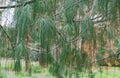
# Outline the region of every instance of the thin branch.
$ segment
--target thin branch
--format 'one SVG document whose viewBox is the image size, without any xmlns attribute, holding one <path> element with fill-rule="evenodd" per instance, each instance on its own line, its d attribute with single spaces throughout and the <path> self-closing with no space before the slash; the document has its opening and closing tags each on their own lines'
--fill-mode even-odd
<svg viewBox="0 0 120 78">
<path fill-rule="evenodd" d="M 11 44 L 11 46 L 14 52 L 14 46 L 12 42 L 11 38 L 8 34 L 3 27 L 3 26 L 0 25 L 1 28 L 6 35 L 8 39 Z"/>
<path fill-rule="evenodd" d="M 32 46 L 27 46 L 27 48 L 34 51 L 42 53 L 41 52 L 41 50 L 36 48 L 30 47 Z"/>
<path fill-rule="evenodd" d="M 34 47 L 31 46 L 33 45 L 26 45 L 28 49 L 41 53 L 43 51 L 47 51 L 44 49 L 42 50 L 38 48 Z M 49 50 L 52 51 L 56 49 L 59 48 L 59 45 L 57 45 L 57 46 Z M 29 42 L 29 44 L 30 44 L 30 43 Z"/>
<path fill-rule="evenodd" d="M 13 5 L 9 6 L 0 6 L 0 9 L 3 9 L 14 8 L 27 5 L 28 4 L 30 4 L 34 2 L 33 0 L 32 1 L 28 1 L 24 3 L 20 4 Z"/>
<path fill-rule="evenodd" d="M 117 60 L 120 60 L 119 57 L 120 56 L 120 52 L 117 52 L 119 53 L 112 54 L 107 57 L 103 58 L 100 59 L 92 62 L 88 64 L 82 64 L 80 65 L 84 67 L 92 65 L 95 63 L 102 62 L 110 58 L 117 57 Z"/>
</svg>

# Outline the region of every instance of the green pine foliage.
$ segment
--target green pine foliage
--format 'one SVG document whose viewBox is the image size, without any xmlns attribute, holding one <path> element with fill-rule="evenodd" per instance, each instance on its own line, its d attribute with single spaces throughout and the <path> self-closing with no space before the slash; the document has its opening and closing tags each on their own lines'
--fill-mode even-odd
<svg viewBox="0 0 120 78">
<path fill-rule="evenodd" d="M 24 4 L 24 3 L 28 0 L 12 0 L 10 1 L 15 1 L 19 4 L 20 3 L 25 5 L 18 6 L 20 7 L 15 7 L 14 18 L 14 23 L 15 23 L 13 28 L 1 27 L 0 30 L 0 56 L 4 56 L 5 57 L 10 54 L 9 58 L 10 57 L 15 60 L 15 70 L 17 71 L 21 71 L 21 59 L 25 59 L 29 69 L 31 60 L 30 59 L 30 51 L 35 50 L 38 54 L 38 60 L 40 64 L 40 65 L 44 65 L 49 66 L 50 64 L 50 72 L 51 72 L 59 78 L 64 78 L 65 74 L 62 72 L 68 71 L 68 69 L 73 69 L 80 72 L 84 69 L 84 65 L 86 64 L 91 64 L 93 57 L 96 61 L 96 59 L 100 59 L 104 54 L 105 56 L 105 50 L 107 42 L 107 40 L 113 40 L 120 35 L 116 32 L 119 28 L 120 24 L 120 0 L 33 0 L 33 2 L 29 4 Z M 84 45 L 90 45 L 89 52 L 84 52 L 87 50 L 84 50 Z M 97 55 L 95 56 L 90 56 L 89 54 L 95 52 L 93 51 L 97 51 L 92 55 Z M 89 70 L 91 65 L 89 65 L 87 69 Z M 119 43 L 115 45 L 119 46 Z M 94 76 L 89 77 L 94 78 Z M 7 49 L 8 47 L 9 51 Z M 54 48 L 52 47 L 55 46 Z M 64 70 L 62 69 L 65 68 Z"/>
</svg>

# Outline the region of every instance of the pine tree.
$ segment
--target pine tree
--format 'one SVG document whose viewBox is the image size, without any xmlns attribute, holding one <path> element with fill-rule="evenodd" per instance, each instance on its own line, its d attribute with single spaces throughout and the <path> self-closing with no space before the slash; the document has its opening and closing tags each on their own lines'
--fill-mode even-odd
<svg viewBox="0 0 120 78">
<path fill-rule="evenodd" d="M 30 70 L 30 51 L 33 50 L 37 52 L 38 52 L 39 56 L 38 61 L 39 59 L 39 64 L 42 66 L 54 65 L 53 68 L 51 67 L 52 71 L 60 75 L 61 74 L 63 70 L 60 69 L 65 68 L 67 68 L 66 67 L 71 69 L 73 68 L 81 71 L 82 67 L 87 64 L 89 65 L 89 63 L 93 62 L 96 58 L 95 54 L 100 49 L 97 47 L 105 47 L 106 49 L 106 45 L 113 46 L 113 43 L 109 44 L 109 41 L 113 41 L 117 38 L 119 37 L 119 32 L 118 34 L 120 23 L 120 0 L 34 0 L 30 1 L 24 0 L 10 0 L 16 2 L 16 6 L 12 5 L 7 7 L 0 7 L 0 9 L 11 8 L 15 8 L 14 16 L 14 20 L 15 24 L 14 28 L 5 28 L 4 26 L 0 26 L 1 28 L 1 35 L 2 33 L 8 35 L 5 37 L 0 35 L 2 37 L 9 40 L 10 43 L 13 51 L 15 51 L 13 56 L 17 62 L 18 63 L 22 57 L 24 57 L 26 61 L 26 70 Z M 7 43 L 3 40 L 4 44 L 6 44 Z M 100 54 L 102 53 L 97 53 Z"/>
</svg>

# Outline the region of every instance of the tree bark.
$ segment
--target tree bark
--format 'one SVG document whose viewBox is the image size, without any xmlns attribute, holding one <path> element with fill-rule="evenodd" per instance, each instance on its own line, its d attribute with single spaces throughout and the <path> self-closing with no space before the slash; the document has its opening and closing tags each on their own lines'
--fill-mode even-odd
<svg viewBox="0 0 120 78">
<path fill-rule="evenodd" d="M 30 50 L 28 49 L 27 48 L 25 60 L 26 67 L 26 71 L 29 71 L 30 67 Z M 27 46 L 29 44 L 30 40 L 29 32 L 28 31 L 27 40 Z"/>
</svg>

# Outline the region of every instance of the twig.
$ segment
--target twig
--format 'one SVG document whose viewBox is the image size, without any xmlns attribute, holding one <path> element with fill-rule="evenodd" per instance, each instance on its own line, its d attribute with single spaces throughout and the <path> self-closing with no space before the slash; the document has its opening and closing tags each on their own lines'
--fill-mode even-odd
<svg viewBox="0 0 120 78">
<path fill-rule="evenodd" d="M 82 64 L 80 65 L 84 67 L 89 66 L 97 62 L 102 62 L 109 58 L 115 57 L 119 58 L 117 57 L 120 55 L 120 51 L 119 53 L 111 54 L 110 56 L 97 60 L 92 62 L 88 64 Z M 119 60 L 120 59 L 118 59 L 118 60 Z"/>
<path fill-rule="evenodd" d="M 6 31 L 4 30 L 3 26 L 0 25 L 1 28 L 6 35 L 11 44 L 11 46 L 13 50 L 14 51 L 15 51 L 14 48 L 14 46 L 10 37 Z"/>
<path fill-rule="evenodd" d="M 33 3 L 35 1 L 31 0 L 33 1 L 28 1 L 24 3 L 20 4 L 13 5 L 9 6 L 0 6 L 0 10 L 1 9 L 14 8 L 19 7 L 23 5 L 25 6 L 25 5 Z"/>
</svg>

